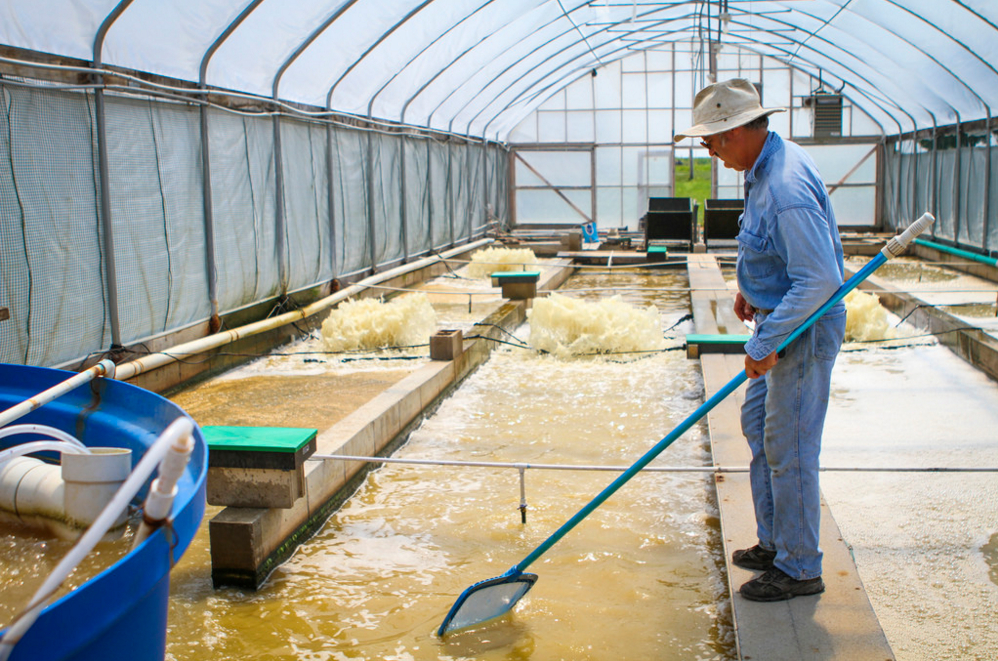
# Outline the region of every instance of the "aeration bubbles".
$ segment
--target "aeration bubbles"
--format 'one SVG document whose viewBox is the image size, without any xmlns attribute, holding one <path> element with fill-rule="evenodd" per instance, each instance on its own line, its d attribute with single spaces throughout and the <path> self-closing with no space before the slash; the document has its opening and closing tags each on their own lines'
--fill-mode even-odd
<svg viewBox="0 0 998 661">
<path fill-rule="evenodd" d="M 436 314 L 425 293 L 411 293 L 386 301 L 379 299 L 360 299 L 344 302 L 331 312 L 323 323 L 321 329 L 324 343 L 328 351 L 358 351 L 389 347 L 402 347 L 426 344 L 430 335 L 435 332 L 437 324 Z"/>
<path fill-rule="evenodd" d="M 554 293 L 547 297 L 536 299 L 528 314 L 531 330 L 529 343 L 533 348 L 551 353 L 561 358 L 584 355 L 603 354 L 631 354 L 640 358 L 640 352 L 659 352 L 665 345 L 659 313 L 654 305 L 639 309 L 623 301 L 619 295 L 596 302 L 589 302 Z"/>
</svg>

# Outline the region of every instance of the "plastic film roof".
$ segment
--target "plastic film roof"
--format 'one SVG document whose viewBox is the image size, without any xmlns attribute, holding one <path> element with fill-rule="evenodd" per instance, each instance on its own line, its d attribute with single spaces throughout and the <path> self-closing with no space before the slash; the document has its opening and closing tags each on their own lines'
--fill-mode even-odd
<svg viewBox="0 0 998 661">
<path fill-rule="evenodd" d="M 642 0 L 155 0 L 7 0 L 0 7 L 0 43 L 22 49 L 64 56 L 339 112 L 501 140 L 522 119 L 552 94 L 602 65 L 644 49 L 669 49 L 673 41 L 703 53 L 702 68 L 708 68 L 710 48 L 719 43 L 773 58 L 822 80 L 872 117 L 889 134 L 989 118 L 998 111 L 998 3 L 991 0 L 695 0 L 655 2 Z"/>
</svg>

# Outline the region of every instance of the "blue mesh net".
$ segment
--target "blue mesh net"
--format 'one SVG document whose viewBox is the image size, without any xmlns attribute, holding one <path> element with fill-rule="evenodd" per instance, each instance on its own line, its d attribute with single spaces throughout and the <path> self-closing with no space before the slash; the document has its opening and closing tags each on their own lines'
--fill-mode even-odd
<svg viewBox="0 0 998 661">
<path fill-rule="evenodd" d="M 482 581 L 466 589 L 457 600 L 438 630 L 438 635 L 443 636 L 450 632 L 483 623 L 498 617 L 511 610 L 533 585 L 537 578 L 535 574 L 517 573 Z"/>
</svg>

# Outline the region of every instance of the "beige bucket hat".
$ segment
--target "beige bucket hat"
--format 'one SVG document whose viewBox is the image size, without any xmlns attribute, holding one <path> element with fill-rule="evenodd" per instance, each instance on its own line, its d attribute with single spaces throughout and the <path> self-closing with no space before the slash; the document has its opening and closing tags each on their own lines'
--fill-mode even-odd
<svg viewBox="0 0 998 661">
<path fill-rule="evenodd" d="M 735 78 L 708 86 L 700 91 L 694 99 L 693 114 L 694 126 L 674 136 L 674 142 L 678 142 L 688 137 L 698 137 L 714 135 L 746 124 L 759 117 L 785 111 L 785 108 L 763 108 L 757 91 L 752 83 L 745 79 Z"/>
</svg>

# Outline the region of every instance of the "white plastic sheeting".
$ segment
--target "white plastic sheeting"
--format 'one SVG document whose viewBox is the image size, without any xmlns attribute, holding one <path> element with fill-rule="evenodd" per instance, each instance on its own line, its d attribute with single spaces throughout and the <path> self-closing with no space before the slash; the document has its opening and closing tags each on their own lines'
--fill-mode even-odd
<svg viewBox="0 0 998 661">
<path fill-rule="evenodd" d="M 195 82 L 204 74 L 208 86 L 344 112 L 502 140 L 519 121 L 552 94 L 593 69 L 643 49 L 654 49 L 678 40 L 701 52 L 701 68 L 708 71 L 712 45 L 720 42 L 777 59 L 839 90 L 890 134 L 992 117 L 998 104 L 998 4 L 992 0 L 590 0 L 36 0 L 8 0 L 0 6 L 0 44 Z M 107 22 L 106 37 L 98 40 L 100 26 Z"/>
</svg>

